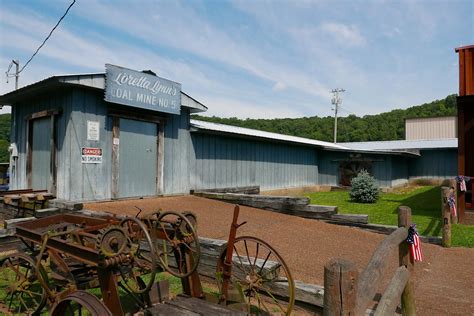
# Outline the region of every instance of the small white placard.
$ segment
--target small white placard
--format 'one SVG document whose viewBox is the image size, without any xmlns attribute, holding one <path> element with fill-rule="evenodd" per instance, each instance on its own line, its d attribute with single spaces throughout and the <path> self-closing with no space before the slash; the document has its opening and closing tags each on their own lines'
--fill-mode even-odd
<svg viewBox="0 0 474 316">
<path fill-rule="evenodd" d="M 100 123 L 97 121 L 87 121 L 87 140 L 90 141 L 99 141 L 100 135 L 100 130 L 99 132 L 100 127 Z"/>
<path fill-rule="evenodd" d="M 113 138 L 113 145 L 119 145 L 120 141 L 119 138 Z"/>
</svg>

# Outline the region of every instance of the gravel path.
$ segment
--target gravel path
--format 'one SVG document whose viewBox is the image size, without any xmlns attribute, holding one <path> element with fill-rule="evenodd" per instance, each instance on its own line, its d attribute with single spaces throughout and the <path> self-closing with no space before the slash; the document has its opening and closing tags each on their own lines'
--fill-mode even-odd
<svg viewBox="0 0 474 316">
<path fill-rule="evenodd" d="M 354 228 L 330 224 L 243 206 L 240 212 L 239 222 L 245 221 L 249 222 L 238 230 L 238 235 L 250 235 L 262 238 L 274 247 L 282 256 L 289 266 L 294 278 L 309 283 L 323 284 L 323 267 L 330 259 L 339 257 L 353 261 L 360 271 L 366 266 L 372 253 L 384 236 Z M 417 311 L 419 315 L 474 315 L 474 248 L 457 248 L 447 249 L 429 244 L 423 244 L 424 262 L 415 264 L 415 287 Z M 170 197 L 85 204 L 85 209 L 122 214 L 135 215 L 137 211 L 136 206 L 142 209 L 145 213 L 160 209 L 180 211 L 192 211 L 198 216 L 198 234 L 208 238 L 227 239 L 233 212 L 233 204 L 191 196 Z M 398 263 L 398 255 L 394 254 L 390 260 L 391 264 L 390 271 L 395 271 Z M 385 284 L 389 281 L 391 272 L 387 274 Z"/>
</svg>

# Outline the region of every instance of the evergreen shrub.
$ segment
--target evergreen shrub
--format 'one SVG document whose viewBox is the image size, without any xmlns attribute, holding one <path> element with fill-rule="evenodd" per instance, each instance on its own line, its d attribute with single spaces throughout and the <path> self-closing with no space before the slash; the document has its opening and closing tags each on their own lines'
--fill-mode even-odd
<svg viewBox="0 0 474 316">
<path fill-rule="evenodd" d="M 379 193 L 380 191 L 375 179 L 365 170 L 361 170 L 357 176 L 351 180 L 351 186 L 350 195 L 351 201 L 362 203 L 375 203 L 379 197 Z"/>
</svg>

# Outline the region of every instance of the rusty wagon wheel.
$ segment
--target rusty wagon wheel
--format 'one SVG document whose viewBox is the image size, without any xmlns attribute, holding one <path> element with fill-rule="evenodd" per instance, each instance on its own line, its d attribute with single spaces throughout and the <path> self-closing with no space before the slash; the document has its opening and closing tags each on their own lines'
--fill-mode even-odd
<svg viewBox="0 0 474 316">
<path fill-rule="evenodd" d="M 222 293 L 223 276 L 226 251 L 225 248 L 218 261 L 216 277 L 221 294 L 225 295 L 226 300 L 228 305 L 233 305 L 239 309 L 245 311 L 250 315 L 266 314 L 277 315 L 290 315 L 294 305 L 295 297 L 295 287 L 293 279 L 287 265 L 275 249 L 263 240 L 249 236 L 242 236 L 235 239 L 234 243 L 226 247 L 233 247 L 233 254 L 230 279 L 228 285 L 227 293 Z"/>
<path fill-rule="evenodd" d="M 99 300 L 96 296 L 85 291 L 79 290 L 70 294 L 63 299 L 56 305 L 52 308 L 51 315 L 56 316 L 75 315 L 80 316 L 84 315 L 91 316 L 111 316 L 113 315 L 109 309 L 105 306 L 103 302 Z"/>
<path fill-rule="evenodd" d="M 47 285 L 47 275 L 41 264 L 39 269 L 36 268 L 33 258 L 26 254 L 20 253 L 15 253 L 0 260 L 0 313 L 19 315 L 27 315 L 39 313 L 46 303 L 47 294 L 45 289 L 42 286 L 38 278 L 39 276 Z"/>
<path fill-rule="evenodd" d="M 119 223 L 125 230 L 130 241 L 131 248 L 130 251 L 130 262 L 123 264 L 118 267 L 122 279 L 121 284 L 130 291 L 136 294 L 142 294 L 148 292 L 151 288 L 154 282 L 157 268 L 157 263 L 156 256 L 153 250 L 153 242 L 148 231 L 148 230 L 141 220 L 134 218 L 126 218 Z"/>
<path fill-rule="evenodd" d="M 158 214 L 158 218 L 154 227 L 156 235 L 160 238 L 155 239 L 155 251 L 161 264 L 162 268 L 174 276 L 181 278 L 189 277 L 197 268 L 200 258 L 200 248 L 198 236 L 196 230 L 196 220 L 194 215 L 189 213 L 183 214 L 171 211 L 167 211 Z"/>
</svg>

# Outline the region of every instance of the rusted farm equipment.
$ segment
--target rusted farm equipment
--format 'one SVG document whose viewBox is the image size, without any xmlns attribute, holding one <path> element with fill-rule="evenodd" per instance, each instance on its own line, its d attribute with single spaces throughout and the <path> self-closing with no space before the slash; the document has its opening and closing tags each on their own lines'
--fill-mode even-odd
<svg viewBox="0 0 474 316">
<path fill-rule="evenodd" d="M 217 269 L 216 278 L 218 282 L 220 293 L 220 303 L 234 306 L 250 315 L 258 314 L 285 315 L 290 315 L 294 305 L 295 297 L 295 287 L 293 279 L 287 265 L 275 249 L 263 240 L 250 236 L 242 236 L 236 237 L 238 228 L 247 222 L 238 224 L 239 206 L 237 205 L 234 210 L 233 219 L 230 230 L 227 246 L 222 253 L 217 263 Z"/>
<path fill-rule="evenodd" d="M 203 295 L 196 269 L 199 262 L 200 250 L 195 225 L 195 217 L 191 214 L 160 211 L 141 219 L 129 217 L 120 219 L 113 217 L 93 217 L 69 214 L 56 215 L 23 223 L 17 225 L 16 234 L 26 244 L 29 253 L 14 253 L 0 261 L 0 288 L 6 297 L 0 297 L 0 312 L 8 314 L 37 314 L 48 304 L 52 315 L 79 314 L 85 313 L 89 315 L 124 315 L 118 292 L 118 286 L 130 295 L 141 309 L 151 305 L 149 291 L 155 283 L 155 275 L 157 271 L 166 271 L 182 279 L 185 292 L 198 297 Z M 99 287 L 102 294 L 102 301 L 86 290 Z"/>
</svg>

